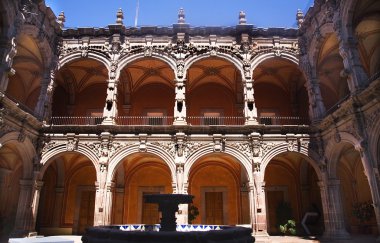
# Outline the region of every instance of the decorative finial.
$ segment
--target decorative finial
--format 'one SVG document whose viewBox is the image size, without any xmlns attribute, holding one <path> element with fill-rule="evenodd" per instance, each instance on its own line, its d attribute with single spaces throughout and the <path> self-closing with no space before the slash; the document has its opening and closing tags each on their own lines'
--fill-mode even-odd
<svg viewBox="0 0 380 243">
<path fill-rule="evenodd" d="M 184 9 L 182 8 L 180 8 L 178 14 L 178 24 L 185 24 L 185 16 Z"/>
<path fill-rule="evenodd" d="M 117 24 L 123 25 L 123 18 L 124 20 L 123 12 L 121 8 L 119 8 L 117 12 L 117 16 L 116 23 Z"/>
<path fill-rule="evenodd" d="M 57 21 L 60 27 L 62 28 L 64 27 L 65 19 L 66 21 L 65 16 L 63 11 L 62 11 L 57 18 Z"/>
<path fill-rule="evenodd" d="M 304 20 L 304 16 L 303 12 L 299 9 L 297 11 L 296 17 L 298 28 L 300 28 Z"/>
<path fill-rule="evenodd" d="M 245 12 L 244 11 L 240 11 L 239 16 L 239 25 L 245 25 L 247 23 L 246 16 Z"/>
</svg>

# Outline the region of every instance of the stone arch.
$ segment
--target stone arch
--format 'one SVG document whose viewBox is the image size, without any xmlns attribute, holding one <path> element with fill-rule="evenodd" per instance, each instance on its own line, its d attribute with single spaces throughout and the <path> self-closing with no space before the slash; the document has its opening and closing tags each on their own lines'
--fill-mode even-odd
<svg viewBox="0 0 380 243">
<path fill-rule="evenodd" d="M 318 31 L 320 35 L 313 35 L 313 37 L 310 43 L 308 50 L 309 50 L 313 51 L 309 54 L 309 61 L 311 65 L 316 66 L 318 62 L 319 54 L 328 34 L 333 33 L 335 32 L 331 23 L 330 23 L 322 25 L 315 31 Z"/>
<path fill-rule="evenodd" d="M 40 163 L 42 167 L 39 174 L 39 178 L 41 181 L 46 170 L 55 158 L 56 158 L 65 153 L 71 152 L 76 153 L 78 153 L 84 156 L 90 160 L 94 166 L 96 171 L 99 171 L 100 166 L 98 162 L 99 161 L 98 157 L 92 150 L 85 146 L 79 144 L 77 149 L 73 151 L 68 151 L 65 143 L 60 145 L 56 146 L 44 153 L 42 156 Z M 99 181 L 99 176 L 97 173 L 97 181 Z"/>
<path fill-rule="evenodd" d="M 253 70 L 263 62 L 269 59 L 277 57 L 286 59 L 287 60 L 297 65 L 298 67 L 299 61 L 299 60 L 297 56 L 293 54 L 289 53 L 281 53 L 281 55 L 276 55 L 276 53 L 271 52 L 269 53 L 262 53 L 255 57 L 251 64 L 251 70 Z"/>
<path fill-rule="evenodd" d="M 341 141 L 337 142 L 336 143 L 335 139 L 330 139 L 329 143 L 326 145 L 326 149 L 325 154 L 327 160 L 329 161 L 327 170 L 330 177 L 335 178 L 337 175 L 337 166 L 339 161 L 339 157 L 341 153 L 341 149 L 345 142 L 346 143 L 350 144 L 355 148 L 356 148 L 360 145 L 360 141 L 355 137 L 351 134 L 346 132 L 340 132 L 339 134 Z"/>
<path fill-rule="evenodd" d="M 346 0 L 343 5 L 342 9 L 341 10 L 342 30 L 342 34 L 347 37 L 351 37 L 354 36 L 353 22 L 353 18 L 355 10 L 355 7 L 358 2 L 358 0 Z"/>
<path fill-rule="evenodd" d="M 85 57 L 82 56 L 82 52 L 81 51 L 77 51 L 67 55 L 60 59 L 58 67 L 58 71 L 59 70 L 69 63 L 81 60 L 88 58 L 88 59 L 92 59 L 101 63 L 107 68 L 108 72 L 110 72 L 110 66 L 111 66 L 110 62 L 106 56 L 102 54 L 89 51 L 87 56 Z"/>
<path fill-rule="evenodd" d="M 1 1 L 0 6 L 0 16 L 2 24 L 1 28 L 2 30 L 0 33 L 1 37 L 8 38 L 10 37 L 12 30 L 13 26 L 12 25 L 13 20 L 14 22 L 15 17 L 13 14 L 13 13 L 17 12 L 13 9 L 16 8 L 15 3 L 15 1 L 7 0 L 3 1 Z"/>
<path fill-rule="evenodd" d="M 263 157 L 261 162 L 260 171 L 266 172 L 265 171 L 265 170 L 271 160 L 277 156 L 287 152 L 291 152 L 299 154 L 300 156 L 310 163 L 310 164 L 314 169 L 317 175 L 319 180 L 323 180 L 322 173 L 322 172 L 318 164 L 319 163 L 314 160 L 319 157 L 312 151 L 307 147 L 303 146 L 299 146 L 297 151 L 290 151 L 287 143 L 285 143 L 276 146 L 266 153 Z"/>
<path fill-rule="evenodd" d="M 188 71 L 191 67 L 192 65 L 198 61 L 212 57 L 220 58 L 227 61 L 228 62 L 232 63 L 236 68 L 236 69 L 240 71 L 241 77 L 244 78 L 245 76 L 243 66 L 243 64 L 239 59 L 235 58 L 231 55 L 224 53 L 217 52 L 217 55 L 212 55 L 209 53 L 202 54 L 200 55 L 196 55 L 189 58 L 185 61 L 184 70 L 184 77 L 186 77 Z"/>
<path fill-rule="evenodd" d="M 177 69 L 175 60 L 161 53 L 154 51 L 153 50 L 152 55 L 148 56 L 146 56 L 143 52 L 121 58 L 118 67 L 116 71 L 116 79 L 118 80 L 120 77 L 121 71 L 128 66 L 128 64 L 138 60 L 141 59 L 148 58 L 146 57 L 157 59 L 165 63 L 173 70 L 173 71 L 175 75 Z"/>
<path fill-rule="evenodd" d="M 377 166 L 380 166 L 380 160 L 375 159 L 380 157 L 380 123 L 374 121 L 379 121 L 380 117 L 380 110 L 379 110 L 372 119 L 367 120 L 367 121 L 370 125 L 370 123 L 374 124 L 368 130 L 368 136 L 369 134 L 368 143 L 368 147 L 375 162 L 376 160 L 377 162 Z"/>
<path fill-rule="evenodd" d="M 0 150 L 2 145 L 5 145 L 11 143 L 17 143 L 17 147 L 16 145 L 17 150 L 21 156 L 22 160 L 23 170 L 23 175 L 24 179 L 31 179 L 33 176 L 33 161 L 36 155 L 36 152 L 34 147 L 32 143 L 28 137 L 25 137 L 25 140 L 22 142 L 19 141 L 19 137 L 23 135 L 18 132 L 10 132 L 0 137 Z"/>
<path fill-rule="evenodd" d="M 112 182 L 114 176 L 117 170 L 117 167 L 122 163 L 123 159 L 133 154 L 141 152 L 139 148 L 139 144 L 137 144 L 128 147 L 120 151 L 115 153 L 110 159 L 107 176 L 107 182 Z M 161 148 L 155 145 L 147 145 L 147 148 L 146 153 L 149 153 L 158 157 L 163 160 L 168 167 L 169 167 L 171 175 L 173 181 L 176 177 L 176 167 L 174 159 L 172 155 L 165 151 Z"/>
<path fill-rule="evenodd" d="M 236 149 L 230 146 L 226 145 L 224 150 L 223 153 L 227 154 L 234 158 L 235 159 L 241 164 L 244 169 L 248 179 L 249 179 L 249 182 L 253 182 L 252 169 L 252 165 L 249 159 L 243 153 Z M 213 146 L 206 146 L 204 147 L 197 150 L 197 151 L 190 155 L 190 156 L 187 160 L 184 167 L 184 181 L 186 182 L 188 181 L 191 169 L 196 162 L 203 157 L 212 153 L 215 153 L 214 148 Z"/>
<path fill-rule="evenodd" d="M 53 54 L 54 53 L 50 46 L 49 41 L 45 38 L 41 39 L 38 37 L 39 33 L 40 32 L 38 27 L 33 25 L 28 24 L 24 24 L 21 28 L 19 32 L 19 35 L 26 35 L 32 37 L 32 38 L 38 47 L 42 57 L 42 59 L 44 62 L 43 64 L 45 69 L 50 67 L 51 63 Z"/>
</svg>

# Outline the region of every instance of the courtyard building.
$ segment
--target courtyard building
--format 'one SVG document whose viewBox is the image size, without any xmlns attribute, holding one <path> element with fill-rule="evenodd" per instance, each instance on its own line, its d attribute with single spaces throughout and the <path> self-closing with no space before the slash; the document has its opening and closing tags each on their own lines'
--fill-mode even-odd
<svg viewBox="0 0 380 243">
<path fill-rule="evenodd" d="M 156 205 L 144 203 L 143 195 L 155 193 L 176 193 L 195 195 L 193 205 L 199 212 L 192 224 L 241 225 L 252 227 L 255 238 L 265 241 L 269 235 L 279 234 L 279 214 L 283 213 L 300 225 L 306 213 L 312 212 L 314 216 L 307 222 L 310 232 L 332 240 L 349 239 L 352 234 L 380 234 L 380 0 L 317 0 L 305 15 L 300 11 L 295 15 L 299 28 L 259 28 L 248 23 L 244 12 L 237 14 L 237 25 L 232 27 L 194 27 L 187 23 L 184 9 L 178 10 L 178 23 L 165 27 L 130 27 L 123 24 L 123 13 L 121 9 L 116 13 L 115 22 L 105 27 L 65 28 L 65 14 L 56 16 L 43 0 L 0 0 L 0 241 L 10 236 L 26 236 L 34 232 L 43 235 L 82 234 L 87 226 L 117 224 L 154 224 L 159 222 L 159 213 Z M 181 205 L 176 222 L 187 225 L 190 214 L 187 205 Z"/>
</svg>

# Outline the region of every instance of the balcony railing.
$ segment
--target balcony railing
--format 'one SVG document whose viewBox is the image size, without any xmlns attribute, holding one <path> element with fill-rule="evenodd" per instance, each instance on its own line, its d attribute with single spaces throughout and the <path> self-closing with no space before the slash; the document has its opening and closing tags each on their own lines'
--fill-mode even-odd
<svg viewBox="0 0 380 243">
<path fill-rule="evenodd" d="M 174 117 L 166 116 L 162 117 L 158 117 L 138 116 L 122 116 L 116 118 L 116 123 L 117 125 L 136 126 L 136 125 L 157 126 L 172 125 L 174 121 Z"/>
<path fill-rule="evenodd" d="M 70 117 L 66 116 L 68 117 L 52 117 L 51 120 L 51 125 L 97 125 L 102 123 L 103 121 L 103 117 Z"/>
<path fill-rule="evenodd" d="M 172 125 L 174 121 L 174 117 L 167 116 L 163 117 L 134 116 L 133 116 L 121 116 L 116 118 L 116 125 L 123 126 L 159 126 Z M 188 125 L 193 126 L 241 126 L 245 124 L 245 117 L 215 117 L 193 116 L 189 116 L 186 120 Z M 57 126 L 74 125 L 84 125 L 82 126 L 91 125 L 95 125 L 102 124 L 104 117 L 51 117 L 51 125 Z M 269 126 L 288 125 L 309 125 L 309 119 L 305 117 L 258 117 L 258 123 Z"/>
<path fill-rule="evenodd" d="M 243 117 L 214 117 L 194 116 L 190 116 L 188 117 L 187 118 L 187 123 L 194 126 L 205 125 L 244 125 L 245 123 L 245 118 Z"/>
<path fill-rule="evenodd" d="M 263 116 L 258 119 L 259 124 L 270 125 L 309 125 L 310 123 L 308 118 L 306 117 L 265 117 Z"/>
</svg>

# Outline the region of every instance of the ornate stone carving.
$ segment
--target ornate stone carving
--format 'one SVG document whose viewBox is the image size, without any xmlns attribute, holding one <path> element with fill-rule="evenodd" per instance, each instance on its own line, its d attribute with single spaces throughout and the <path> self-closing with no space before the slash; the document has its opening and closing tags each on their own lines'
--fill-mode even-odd
<svg viewBox="0 0 380 243">
<path fill-rule="evenodd" d="M 252 156 L 251 144 L 247 142 L 233 142 L 231 143 L 227 143 L 227 145 L 232 147 L 238 150 L 244 154 L 247 158 L 251 158 Z"/>
<path fill-rule="evenodd" d="M 66 150 L 70 152 L 70 151 L 74 151 L 77 150 L 78 146 L 78 139 L 76 138 L 69 138 L 66 145 Z"/>
<path fill-rule="evenodd" d="M 99 158 L 100 156 L 101 146 L 101 142 L 99 141 L 88 141 L 84 142 L 81 142 L 80 144 L 88 148 L 94 152 L 94 154 L 96 154 Z"/>
<path fill-rule="evenodd" d="M 185 145 L 185 154 L 186 158 L 190 157 L 194 152 L 200 149 L 205 146 L 209 145 L 211 143 L 201 142 L 186 142 Z"/>
<path fill-rule="evenodd" d="M 372 129 L 373 125 L 374 127 L 380 119 L 380 109 L 379 109 L 375 110 L 375 111 L 371 113 L 366 116 L 366 129 L 368 130 Z"/>
<path fill-rule="evenodd" d="M 173 142 L 165 142 L 155 141 L 147 144 L 150 145 L 148 144 L 154 145 L 159 147 L 169 154 L 174 158 L 176 154 L 176 144 Z"/>
</svg>

